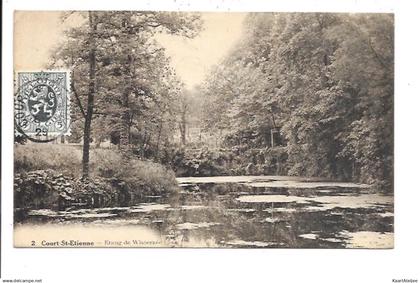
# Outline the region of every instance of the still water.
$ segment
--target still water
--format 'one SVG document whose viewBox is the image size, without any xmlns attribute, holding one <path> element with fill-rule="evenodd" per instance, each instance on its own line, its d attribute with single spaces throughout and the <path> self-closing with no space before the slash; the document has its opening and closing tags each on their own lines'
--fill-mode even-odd
<svg viewBox="0 0 420 283">
<path fill-rule="evenodd" d="M 53 237 L 58 230 L 71 237 L 85 239 L 89 237 L 102 240 L 98 242 L 98 246 L 107 246 L 106 241 L 112 246 L 118 246 L 119 241 L 128 239 L 136 241 L 137 246 L 178 247 L 234 247 L 277 248 L 393 248 L 393 196 L 374 193 L 368 185 L 334 182 L 324 182 L 318 179 L 310 179 L 274 176 L 243 176 L 223 177 L 199 177 L 177 178 L 181 191 L 177 194 L 166 197 L 146 196 L 142 202 L 130 207 L 84 209 L 62 212 L 56 212 L 49 210 L 33 210 L 27 222 L 15 224 L 15 244 L 20 242 L 28 233 L 40 236 L 39 241 Z"/>
</svg>

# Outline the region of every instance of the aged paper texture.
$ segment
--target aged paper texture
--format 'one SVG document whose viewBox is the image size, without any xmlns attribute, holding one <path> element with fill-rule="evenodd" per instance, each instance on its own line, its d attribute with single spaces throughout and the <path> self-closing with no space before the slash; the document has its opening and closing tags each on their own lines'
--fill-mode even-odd
<svg viewBox="0 0 420 283">
<path fill-rule="evenodd" d="M 14 17 L 15 125 L 14 164 L 14 247 L 58 248 L 94 247 L 320 248 L 363 248 L 388 249 L 394 246 L 393 148 L 394 62 L 394 14 L 334 13 L 238 13 L 127 11 L 16 11 Z"/>
</svg>

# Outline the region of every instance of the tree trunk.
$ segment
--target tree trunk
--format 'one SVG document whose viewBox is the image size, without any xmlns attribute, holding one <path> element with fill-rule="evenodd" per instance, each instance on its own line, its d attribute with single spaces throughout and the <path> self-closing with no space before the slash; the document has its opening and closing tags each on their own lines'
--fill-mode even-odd
<svg viewBox="0 0 420 283">
<path fill-rule="evenodd" d="M 182 112 L 181 115 L 181 120 L 179 124 L 181 143 L 184 147 L 186 143 L 186 107 L 185 107 Z"/>
<path fill-rule="evenodd" d="M 122 118 L 123 126 L 122 130 L 120 134 L 120 148 L 124 150 L 128 148 L 129 142 L 130 121 L 129 100 L 129 91 L 131 91 L 127 88 L 124 92 L 123 95 L 123 99 L 122 101 L 124 110 L 123 111 L 123 116 Z"/>
<path fill-rule="evenodd" d="M 89 11 L 89 20 L 90 34 L 89 38 L 90 44 L 89 59 L 89 87 L 86 113 L 84 126 L 83 145 L 82 170 L 82 178 L 89 178 L 89 154 L 90 146 L 91 130 L 91 126 L 93 111 L 94 101 L 94 97 L 96 90 L 96 38 L 95 40 L 97 26 L 96 21 L 96 17 L 94 12 Z"/>
<path fill-rule="evenodd" d="M 131 90 L 132 92 L 133 76 L 134 59 L 133 55 L 129 54 L 128 57 L 129 64 L 127 69 L 127 73 L 130 81 L 129 82 L 123 93 L 122 105 L 124 110 L 122 120 L 123 118 L 123 127 L 122 132 L 120 136 L 120 148 L 123 150 L 127 150 L 129 146 L 130 142 L 130 135 L 131 121 L 129 105 L 129 97 Z"/>
<path fill-rule="evenodd" d="M 163 124 L 163 119 L 160 119 L 159 126 L 158 136 L 157 138 L 156 155 L 157 160 L 158 160 L 159 152 L 160 142 L 162 130 Z"/>
</svg>

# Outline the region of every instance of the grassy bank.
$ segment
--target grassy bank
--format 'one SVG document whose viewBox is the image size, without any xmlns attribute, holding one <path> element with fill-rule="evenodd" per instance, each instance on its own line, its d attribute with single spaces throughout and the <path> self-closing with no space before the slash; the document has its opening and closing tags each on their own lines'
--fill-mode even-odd
<svg viewBox="0 0 420 283">
<path fill-rule="evenodd" d="M 90 152 L 90 178 L 93 183 L 88 186 L 92 187 L 96 183 L 107 183 L 118 190 L 130 195 L 130 202 L 134 202 L 140 199 L 145 195 L 160 195 L 176 191 L 178 187 L 173 171 L 166 168 L 160 164 L 145 160 L 141 160 L 135 157 L 125 158 L 118 151 L 107 149 L 95 149 Z M 15 145 L 15 176 L 24 179 L 26 173 L 37 171 L 52 171 L 51 175 L 61 174 L 70 180 L 74 180 L 73 187 L 80 186 L 75 182 L 81 179 L 81 166 L 82 152 L 80 147 L 75 146 L 51 144 L 26 144 L 26 145 Z M 108 186 L 102 186 L 102 190 Z M 24 186 L 28 187 L 28 183 Z"/>
<path fill-rule="evenodd" d="M 119 152 L 109 149 L 93 149 L 90 153 L 90 173 L 92 177 L 119 178 L 132 182 L 138 182 L 154 186 L 158 185 L 171 187 L 176 183 L 175 176 L 173 172 L 160 164 L 145 160 L 141 160 L 135 157 L 124 160 Z M 77 177 L 81 177 L 81 164 L 82 154 L 81 147 L 64 145 L 38 144 L 28 144 L 26 145 L 19 145 L 15 146 L 15 169 L 17 173 L 28 171 L 52 169 L 71 176 Z"/>
</svg>

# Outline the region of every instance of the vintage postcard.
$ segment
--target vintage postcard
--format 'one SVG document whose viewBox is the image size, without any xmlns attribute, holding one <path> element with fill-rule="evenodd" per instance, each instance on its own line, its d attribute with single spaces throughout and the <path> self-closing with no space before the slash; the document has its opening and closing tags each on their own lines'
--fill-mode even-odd
<svg viewBox="0 0 420 283">
<path fill-rule="evenodd" d="M 14 246 L 42 248 L 101 247 L 321 248 L 363 248 L 386 249 L 394 247 L 394 208 L 393 185 L 394 157 L 394 15 L 384 13 L 273 13 L 115 11 L 14 11 L 14 69 L 15 75 L 14 108 L 15 137 L 14 146 Z"/>
</svg>

